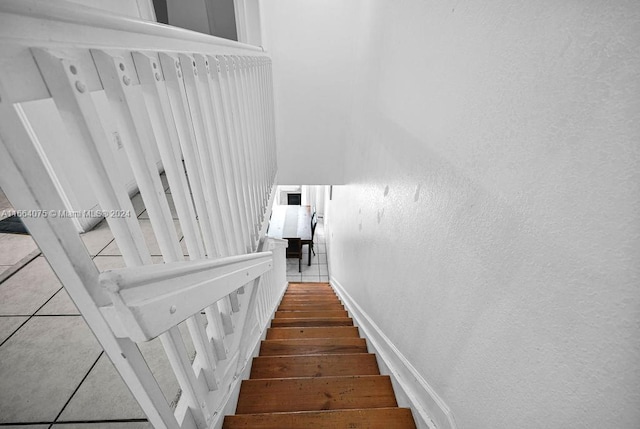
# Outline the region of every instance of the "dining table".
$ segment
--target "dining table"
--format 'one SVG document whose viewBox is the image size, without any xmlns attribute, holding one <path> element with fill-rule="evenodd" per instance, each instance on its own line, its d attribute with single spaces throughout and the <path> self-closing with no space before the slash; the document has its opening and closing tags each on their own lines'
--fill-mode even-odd
<svg viewBox="0 0 640 429">
<path fill-rule="evenodd" d="M 273 205 L 267 236 L 274 238 L 284 239 L 291 238 L 299 238 L 302 245 L 311 245 L 313 237 L 312 236 L 311 219 L 312 215 L 310 206 L 306 205 Z M 309 252 L 308 265 L 311 265 L 311 250 L 309 247 Z"/>
</svg>

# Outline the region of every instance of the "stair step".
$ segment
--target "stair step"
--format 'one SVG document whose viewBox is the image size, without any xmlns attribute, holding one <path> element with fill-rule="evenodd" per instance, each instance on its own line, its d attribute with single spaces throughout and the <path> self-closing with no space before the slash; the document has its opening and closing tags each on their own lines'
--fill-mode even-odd
<svg viewBox="0 0 640 429">
<path fill-rule="evenodd" d="M 311 338 L 325 338 L 348 337 L 359 338 L 359 332 L 357 327 L 349 326 L 337 326 L 333 327 L 303 327 L 281 328 L 268 328 L 266 340 L 275 339 Z"/>
<path fill-rule="evenodd" d="M 326 281 L 322 282 L 310 282 L 304 281 L 306 282 L 290 282 L 287 284 L 291 287 L 302 286 L 314 285 L 325 286 L 330 286 L 330 283 Z"/>
<path fill-rule="evenodd" d="M 304 295 L 300 295 L 296 296 L 284 296 L 280 303 L 341 303 L 337 296 L 329 297 L 331 296 L 325 295 L 321 296 L 317 295 L 312 296 Z"/>
<path fill-rule="evenodd" d="M 315 286 L 317 287 L 305 287 L 293 288 L 289 287 L 286 292 L 287 293 L 335 293 L 334 289 L 330 287 L 319 287 Z"/>
<path fill-rule="evenodd" d="M 280 311 L 280 310 L 275 312 L 275 318 L 307 318 L 330 317 L 341 317 L 345 318 L 349 316 L 346 310 L 326 310 L 304 311 L 294 311 L 290 310 Z"/>
<path fill-rule="evenodd" d="M 416 427 L 412 417 L 411 410 L 407 408 L 388 407 L 384 408 L 377 408 L 342 410 L 320 411 L 307 411 L 283 413 L 257 414 L 245 414 L 225 417 L 223 429 L 298 429 L 302 428 L 325 429 L 345 428 L 356 429 L 415 429 Z"/>
<path fill-rule="evenodd" d="M 339 302 L 333 303 L 318 303 L 311 302 L 307 303 L 290 303 L 280 304 L 277 310 L 288 311 L 301 311 L 324 310 L 344 310 L 344 306 Z"/>
<path fill-rule="evenodd" d="M 304 293 L 300 293 L 298 294 L 286 295 L 282 297 L 282 302 L 287 302 L 291 301 L 298 302 L 296 301 L 310 302 L 314 302 L 318 301 L 321 302 L 341 302 L 337 295 L 322 294 L 315 294 L 311 295 Z"/>
<path fill-rule="evenodd" d="M 368 353 L 366 340 L 359 337 L 359 332 L 333 289 L 326 283 L 290 283 L 267 332 L 265 340 L 260 343 L 260 356 L 253 358 L 250 379 L 242 382 L 235 415 L 225 417 L 222 429 L 301 429 L 305 428 L 324 429 L 345 428 L 366 429 L 416 429 L 410 409 L 398 408 L 390 378 L 380 375 L 375 355 Z"/>
<path fill-rule="evenodd" d="M 316 297 L 323 298 L 331 298 L 338 299 L 337 295 L 331 292 L 319 292 L 315 291 L 313 292 L 288 292 L 283 295 L 283 298 L 291 298 L 296 299 L 303 298 L 312 299 Z"/>
<path fill-rule="evenodd" d="M 306 288 L 288 288 L 286 292 L 287 293 L 335 293 L 335 291 L 330 287 L 308 287 Z"/>
<path fill-rule="evenodd" d="M 305 300 L 334 301 L 339 301 L 338 295 L 324 294 L 293 294 L 291 295 L 283 296 L 283 301 L 286 300 L 294 301 L 299 300 Z"/>
<path fill-rule="evenodd" d="M 357 375 L 379 375 L 378 365 L 374 354 L 362 353 L 349 354 L 325 355 L 322 354 L 299 356 L 260 356 L 253 359 L 250 379 L 278 378 L 344 376 Z"/>
<path fill-rule="evenodd" d="M 374 375 L 372 376 L 324 377 L 314 378 L 296 378 L 244 380 L 241 387 L 236 414 L 245 414 L 279 412 L 304 411 L 391 407 L 398 407 L 389 376 Z"/>
<path fill-rule="evenodd" d="M 267 340 L 261 341 L 260 352 L 260 356 L 308 355 L 311 354 L 328 354 L 361 353 L 367 353 L 366 339 L 358 338 L 314 338 L 310 339 Z"/>
<path fill-rule="evenodd" d="M 273 319 L 271 323 L 271 327 L 297 327 L 320 326 L 353 326 L 353 322 L 351 318 L 338 317 L 340 318 L 285 318 Z"/>
</svg>

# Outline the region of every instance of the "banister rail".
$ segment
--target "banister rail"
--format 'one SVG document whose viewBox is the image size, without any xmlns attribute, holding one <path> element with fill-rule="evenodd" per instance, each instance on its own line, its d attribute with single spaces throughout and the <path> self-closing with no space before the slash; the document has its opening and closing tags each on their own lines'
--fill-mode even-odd
<svg viewBox="0 0 640 429">
<path fill-rule="evenodd" d="M 248 283 L 258 278 L 273 267 L 272 252 L 260 252 L 251 254 L 235 256 L 213 260 L 203 260 L 176 262 L 159 266 L 150 265 L 106 271 L 100 274 L 99 279 L 100 285 L 109 291 L 114 305 L 100 307 L 102 311 L 117 337 L 128 337 L 137 342 L 149 341 L 196 313 L 217 302 Z"/>
<path fill-rule="evenodd" d="M 263 52 L 263 48 L 186 29 L 117 14 L 76 3 L 67 2 L 63 3 L 58 3 L 54 1 L 28 0 L 4 0 L 0 5 L 1 12 L 27 17 L 43 19 L 47 21 L 56 21 L 74 24 L 81 23 L 94 27 L 117 30 L 142 35 L 167 38 L 174 42 L 178 41 L 192 43 L 213 44 L 217 46 L 256 52 Z"/>
<path fill-rule="evenodd" d="M 88 252 L 71 217 L 31 217 L 23 220 L 47 259 L 152 424 L 158 428 L 208 428 L 217 426 L 243 373 L 286 286 L 284 243 L 265 238 L 277 176 L 271 61 L 261 49 L 181 29 L 120 16 L 73 4 L 30 0 L 7 0 L 0 4 L 0 185 L 16 209 L 64 212 L 72 209 L 65 184 L 84 180 L 102 210 L 136 214 L 137 204 L 143 204 L 149 220 L 132 217 L 107 217 L 106 222 L 127 268 L 100 273 Z M 136 344 L 158 338 L 181 390 L 175 409 L 169 403 Z M 62 179 L 66 172 L 50 160 L 51 156 L 73 156 L 81 176 Z M 35 124 L 51 124 L 64 132 L 64 138 L 37 133 Z M 135 205 L 130 197 L 126 181 L 131 179 L 141 198 Z"/>
</svg>

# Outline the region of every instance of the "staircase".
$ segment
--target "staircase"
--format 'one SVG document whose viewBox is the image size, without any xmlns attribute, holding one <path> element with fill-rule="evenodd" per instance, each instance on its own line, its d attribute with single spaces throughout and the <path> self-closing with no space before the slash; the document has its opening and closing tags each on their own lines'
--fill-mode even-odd
<svg viewBox="0 0 640 429">
<path fill-rule="evenodd" d="M 389 376 L 380 375 L 375 355 L 368 353 L 365 339 L 360 338 L 358 330 L 328 283 L 290 283 L 260 349 L 260 355 L 253 360 L 250 380 L 243 380 L 235 415 L 225 417 L 223 429 L 253 428 L 258 429 L 313 428 L 318 429 L 351 428 L 416 428 L 410 409 L 398 407 Z"/>
</svg>

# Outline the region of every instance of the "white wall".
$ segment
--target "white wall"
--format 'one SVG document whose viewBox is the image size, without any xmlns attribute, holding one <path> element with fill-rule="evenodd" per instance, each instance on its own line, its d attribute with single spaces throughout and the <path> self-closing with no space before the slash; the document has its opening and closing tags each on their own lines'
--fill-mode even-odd
<svg viewBox="0 0 640 429">
<path fill-rule="evenodd" d="M 349 122 L 337 124 L 346 146 L 346 186 L 334 186 L 327 216 L 331 277 L 340 282 L 451 408 L 459 428 L 597 428 L 637 429 L 640 425 L 640 207 L 640 4 L 636 1 L 428 1 L 389 2 L 369 0 L 336 19 L 357 28 L 357 64 L 351 73 L 358 75 Z M 296 11 L 299 28 L 319 28 L 314 10 Z M 318 52 L 313 63 L 325 63 L 352 50 L 347 42 L 342 54 Z M 301 118 L 314 111 L 306 105 L 299 108 Z M 297 89 L 304 75 L 290 77 Z M 331 91 L 348 90 L 346 80 Z M 296 71 L 313 66 L 296 64 Z M 304 101 L 298 94 L 289 98 Z"/>
<path fill-rule="evenodd" d="M 272 56 L 273 66 L 279 173 L 278 178 L 281 184 L 304 184 L 315 185 L 337 183 L 344 183 L 344 161 L 345 147 L 349 139 L 347 132 L 351 93 L 348 89 L 357 78 L 352 74 L 355 55 L 355 27 L 351 26 L 358 13 L 359 1 L 329 0 L 262 0 L 260 7 L 263 26 L 264 46 Z"/>
</svg>

